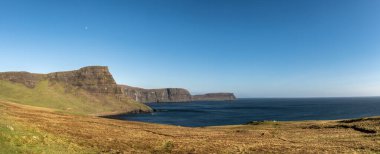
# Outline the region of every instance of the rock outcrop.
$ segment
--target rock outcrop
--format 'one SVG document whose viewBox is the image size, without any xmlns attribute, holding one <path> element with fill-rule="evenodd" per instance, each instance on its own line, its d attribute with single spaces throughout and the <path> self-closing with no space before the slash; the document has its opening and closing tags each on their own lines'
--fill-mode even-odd
<svg viewBox="0 0 380 154">
<path fill-rule="evenodd" d="M 5 73 L 0 73 L 0 80 L 10 81 L 14 83 L 17 83 L 22 84 L 29 88 L 34 88 L 38 82 L 45 78 L 45 75 L 41 74 L 37 74 L 26 72 L 3 72 Z"/>
<path fill-rule="evenodd" d="M 88 66 L 90 67 L 85 67 L 78 70 L 72 71 L 62 72 L 58 72 L 47 74 L 47 79 L 48 79 L 53 82 L 63 82 L 71 85 L 77 87 L 84 89 L 94 94 L 117 94 L 115 95 L 123 94 L 121 87 L 118 86 L 111 73 L 109 72 L 108 67 L 102 66 Z"/>
<path fill-rule="evenodd" d="M 192 96 L 192 101 L 231 101 L 236 99 L 235 95 L 232 93 L 207 93 L 209 94 L 200 95 L 196 95 Z"/>
</svg>

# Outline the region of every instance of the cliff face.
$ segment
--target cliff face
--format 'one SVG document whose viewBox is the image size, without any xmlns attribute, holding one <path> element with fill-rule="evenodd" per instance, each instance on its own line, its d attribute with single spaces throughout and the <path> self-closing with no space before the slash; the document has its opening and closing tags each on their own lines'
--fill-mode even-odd
<svg viewBox="0 0 380 154">
<path fill-rule="evenodd" d="M 232 93 L 207 93 L 209 94 L 200 95 L 196 95 L 192 96 L 192 100 L 195 101 L 228 101 L 235 100 L 236 98 L 234 94 Z"/>
<path fill-rule="evenodd" d="M 63 82 L 71 85 L 77 87 L 84 89 L 94 94 L 122 94 L 122 88 L 118 87 L 111 73 L 109 72 L 108 67 L 100 66 L 92 66 L 88 67 L 85 67 L 78 70 L 72 71 L 62 72 L 58 72 L 47 74 L 47 78 L 51 81 L 56 82 Z"/>
<path fill-rule="evenodd" d="M 124 93 L 130 98 L 136 101 L 145 103 L 160 102 L 180 102 L 201 101 L 228 101 L 235 100 L 236 98 L 233 93 L 211 93 L 203 95 L 196 95 L 192 96 L 188 90 L 179 88 L 154 89 L 146 89 L 127 86 L 122 86 L 123 88 Z"/>
<path fill-rule="evenodd" d="M 10 72 L 0 73 L 0 80 L 4 80 L 22 84 L 30 88 L 34 88 L 37 83 L 42 80 L 48 80 L 52 82 L 59 82 L 67 84 L 75 87 L 84 89 L 91 93 L 96 94 L 123 94 L 122 88 L 118 86 L 113 78 L 112 74 L 109 72 L 108 67 L 100 66 L 92 66 L 88 67 L 85 67 L 78 70 L 72 71 L 62 72 L 58 72 L 46 74 L 37 74 L 26 72 Z"/>
<path fill-rule="evenodd" d="M 186 89 L 176 88 L 156 89 L 145 89 L 132 87 L 126 86 L 122 86 L 125 94 L 126 95 L 130 98 L 134 99 L 135 101 L 147 103 L 148 102 L 180 102 L 191 101 L 191 94 Z"/>
</svg>

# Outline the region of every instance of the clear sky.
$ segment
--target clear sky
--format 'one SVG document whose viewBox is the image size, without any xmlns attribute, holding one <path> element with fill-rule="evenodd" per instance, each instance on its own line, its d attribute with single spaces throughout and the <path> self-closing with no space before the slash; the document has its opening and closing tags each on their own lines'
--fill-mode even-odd
<svg viewBox="0 0 380 154">
<path fill-rule="evenodd" d="M 71 70 L 90 65 L 105 65 L 109 67 L 118 83 L 147 88 L 174 87 L 184 87 L 194 93 L 215 92 L 235 92 L 238 97 L 290 97 L 367 96 L 380 95 L 380 0 L 203 0 L 32 0 L 0 0 L 0 71 L 25 71 L 43 73 Z"/>
</svg>

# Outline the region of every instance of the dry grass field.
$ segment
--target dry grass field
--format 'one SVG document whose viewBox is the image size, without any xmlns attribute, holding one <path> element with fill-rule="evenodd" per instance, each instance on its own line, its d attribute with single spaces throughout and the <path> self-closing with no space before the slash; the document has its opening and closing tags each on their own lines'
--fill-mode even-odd
<svg viewBox="0 0 380 154">
<path fill-rule="evenodd" d="M 380 117 L 375 117 L 351 120 L 329 121 L 274 122 L 252 122 L 246 125 L 219 126 L 215 127 L 193 128 L 115 120 L 106 119 L 92 116 L 76 115 L 54 111 L 50 109 L 27 106 L 4 101 L 0 101 L 0 148 L 0 153 L 125 153 L 380 153 Z"/>
</svg>

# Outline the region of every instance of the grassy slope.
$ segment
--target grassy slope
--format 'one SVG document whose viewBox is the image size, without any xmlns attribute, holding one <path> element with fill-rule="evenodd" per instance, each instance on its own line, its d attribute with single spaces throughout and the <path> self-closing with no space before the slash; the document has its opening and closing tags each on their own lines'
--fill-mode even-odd
<svg viewBox="0 0 380 154">
<path fill-rule="evenodd" d="M 8 152 L 15 153 L 14 150 L 19 150 L 23 153 L 28 153 L 29 147 L 36 153 L 89 153 L 94 152 L 117 153 L 236 153 L 380 153 L 380 129 L 379 124 L 380 118 L 361 119 L 348 121 L 314 121 L 292 122 L 257 122 L 250 125 L 242 125 L 199 128 L 191 128 L 135 122 L 112 120 L 94 117 L 53 112 L 48 110 L 37 109 L 33 107 L 0 102 L 0 146 L 6 145 L 2 152 Z M 21 134 L 27 134 L 26 141 L 19 141 Z M 47 143 L 41 138 L 46 134 L 48 139 Z M 33 141 L 33 136 L 39 136 L 37 141 Z M 15 130 L 9 129 L 6 125 L 11 125 Z M 61 151 L 66 147 L 74 147 L 70 149 Z M 52 145 L 45 147 L 41 145 Z M 18 124 L 23 127 L 12 124 Z M 375 132 L 367 132 L 369 130 Z"/>
<path fill-rule="evenodd" d="M 47 153 L 52 154 L 65 152 L 66 153 L 96 153 L 97 149 L 93 148 L 86 148 L 82 147 L 77 144 L 69 142 L 69 140 L 61 137 L 57 137 L 54 135 L 34 128 L 30 125 L 26 126 L 16 120 L 13 119 L 8 115 L 4 112 L 0 112 L 0 153 L 4 154 L 21 153 Z M 4 110 L 4 106 L 0 106 L 0 110 Z"/>
<path fill-rule="evenodd" d="M 55 109 L 65 112 L 80 114 L 93 114 L 109 112 L 113 112 L 130 111 L 135 109 L 150 110 L 150 108 L 140 103 L 135 102 L 131 101 L 126 102 L 122 102 L 118 100 L 112 96 L 95 96 L 90 94 L 83 90 L 76 89 L 72 87 L 66 87 L 62 84 L 57 83 L 53 84 L 48 81 L 42 81 L 34 88 L 28 88 L 21 84 L 18 84 L 7 81 L 0 80 L 0 99 L 22 104 Z"/>
</svg>

